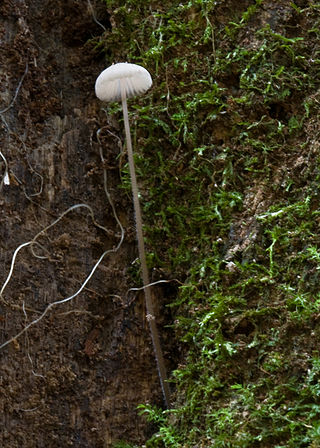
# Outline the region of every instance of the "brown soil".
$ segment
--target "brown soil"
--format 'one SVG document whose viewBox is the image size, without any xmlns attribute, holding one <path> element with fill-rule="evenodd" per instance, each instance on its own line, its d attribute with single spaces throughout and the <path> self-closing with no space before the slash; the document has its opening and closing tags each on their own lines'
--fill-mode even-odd
<svg viewBox="0 0 320 448">
<path fill-rule="evenodd" d="M 18 253 L 13 274 L 0 301 L 0 344 L 17 334 L 28 323 L 38 317 L 49 303 L 69 297 L 78 290 L 103 252 L 116 246 L 119 241 L 119 230 L 106 197 L 103 185 L 103 170 L 96 133 L 100 127 L 109 125 L 100 133 L 108 176 L 108 187 L 125 230 L 125 239 L 119 251 L 107 255 L 83 291 L 73 300 L 55 307 L 39 322 L 0 352 L 0 445 L 7 448 L 64 447 L 107 447 L 122 439 L 139 443 L 146 439 L 151 429 L 137 411 L 137 404 L 149 402 L 162 405 L 162 398 L 144 308 L 143 297 L 127 294 L 128 288 L 136 286 L 128 273 L 137 255 L 130 198 L 119 186 L 120 182 L 117 156 L 122 149 L 118 139 L 107 131 L 121 136 L 122 130 L 117 124 L 109 122 L 94 94 L 94 81 L 106 63 L 95 56 L 87 42 L 91 37 L 103 33 L 103 29 L 95 22 L 87 2 L 78 0 L 2 0 L 0 7 L 0 118 L 1 151 L 9 166 L 10 185 L 5 184 L 0 192 L 0 286 L 5 282 L 9 272 L 13 253 L 19 245 L 31 240 L 40 230 L 51 223 L 72 205 L 83 203 L 92 206 L 96 222 L 110 230 L 108 234 L 94 224 L 87 208 L 73 210 L 40 238 L 33 251 L 27 246 Z M 96 12 L 105 28 L 109 26 L 107 14 L 102 9 Z M 5 172 L 5 165 L 0 157 L 0 182 Z"/>
</svg>

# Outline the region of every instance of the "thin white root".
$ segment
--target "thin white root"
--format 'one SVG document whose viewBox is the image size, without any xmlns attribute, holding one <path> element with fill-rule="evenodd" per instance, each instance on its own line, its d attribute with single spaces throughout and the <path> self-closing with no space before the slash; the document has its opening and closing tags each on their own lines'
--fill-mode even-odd
<svg viewBox="0 0 320 448">
<path fill-rule="evenodd" d="M 95 12 L 93 7 L 90 1 L 91 0 L 88 0 L 88 5 L 92 15 L 94 22 L 102 28 L 105 32 L 107 31 L 103 24 L 97 20 Z"/>
<path fill-rule="evenodd" d="M 70 301 L 80 294 L 87 284 L 92 277 L 97 268 L 102 261 L 105 256 L 111 252 L 115 252 L 119 249 L 120 245 L 118 245 L 115 249 L 111 249 L 104 252 L 99 259 L 92 269 L 90 273 L 76 293 L 66 298 L 52 303 L 48 305 L 40 316 L 36 319 L 32 321 L 24 327 L 21 331 L 1 345 L 0 346 L 0 350 L 11 343 L 16 340 L 22 335 L 31 327 L 36 324 L 40 322 L 51 309 L 56 306 Z"/>
<path fill-rule="evenodd" d="M 27 61 L 25 70 L 19 82 L 15 92 L 14 96 L 12 100 L 8 106 L 1 110 L 0 109 L 0 114 L 4 114 L 6 112 L 12 107 L 16 100 L 18 95 L 24 79 L 28 72 L 28 63 Z"/>
<path fill-rule="evenodd" d="M 155 282 L 151 283 L 148 284 L 141 287 L 135 288 L 131 288 L 126 292 L 129 293 L 131 291 L 140 291 L 145 289 L 146 288 L 157 285 L 157 284 L 164 283 L 177 282 L 181 284 L 183 284 L 177 279 L 171 279 L 169 280 L 159 280 Z"/>
<path fill-rule="evenodd" d="M 32 244 L 32 241 L 30 241 L 20 245 L 15 251 L 13 256 L 9 273 L 6 280 L 3 285 L 0 291 L 0 297 L 1 297 L 6 287 L 9 282 L 13 272 L 15 263 L 15 260 L 18 253 L 22 248 Z"/>
<path fill-rule="evenodd" d="M 20 245 L 15 251 L 13 256 L 9 273 L 0 291 L 0 298 L 3 293 L 11 278 L 14 268 L 17 255 L 20 250 L 25 247 L 36 243 L 39 244 L 36 240 L 43 234 L 56 224 L 66 215 L 70 212 L 78 208 L 84 208 L 88 209 L 93 222 L 97 227 L 103 230 L 110 235 L 110 231 L 104 227 L 98 224 L 95 220 L 92 208 L 86 204 L 76 204 L 68 209 L 64 212 L 54 221 L 39 232 L 37 233 L 33 239 Z M 37 256 L 37 258 L 47 258 L 45 257 Z M 35 255 L 33 251 L 34 257 Z M 121 241 L 122 244 L 122 238 Z"/>
<path fill-rule="evenodd" d="M 52 308 L 56 306 L 70 301 L 80 294 L 92 277 L 98 267 L 107 254 L 114 252 L 117 252 L 122 244 L 124 237 L 124 230 L 119 220 L 117 219 L 121 229 L 121 236 L 117 246 L 104 252 L 92 269 L 90 273 L 77 291 L 69 297 L 49 304 L 39 317 L 28 324 L 18 333 L 0 346 L 0 350 L 17 339 L 27 331 L 31 327 L 41 321 L 50 310 Z M 37 238 L 60 221 L 65 215 L 71 211 L 81 207 L 87 208 L 95 225 L 99 228 L 102 229 L 108 233 L 111 233 L 106 228 L 100 225 L 95 221 L 92 208 L 85 204 L 77 204 L 68 209 L 53 222 L 36 234 L 36 235 L 31 241 L 21 244 L 15 251 L 12 259 L 11 266 L 8 276 L 0 291 L 0 298 L 9 282 L 13 272 L 16 258 L 19 251 L 24 247 L 36 243 Z M 114 210 L 112 202 L 111 203 L 112 209 Z M 107 197 L 111 201 L 111 198 Z"/>
<path fill-rule="evenodd" d="M 118 217 L 113 203 L 107 187 L 107 176 L 106 169 L 103 167 L 104 179 L 104 190 L 116 221 L 120 229 L 120 236 L 117 246 L 104 252 L 100 257 L 85 280 L 77 291 L 67 298 L 50 303 L 40 315 L 38 318 L 25 325 L 23 329 L 4 343 L 0 345 L 0 350 L 14 341 L 15 341 L 31 327 L 40 322 L 52 308 L 58 305 L 66 303 L 72 300 L 81 293 L 94 274 L 96 270 L 102 261 L 108 254 L 117 252 L 123 243 L 125 234 L 124 229 Z M 68 213 L 79 208 L 85 208 L 88 210 L 94 225 L 108 234 L 114 235 L 114 233 L 96 222 L 92 208 L 86 204 L 76 204 L 65 211 L 55 220 L 35 235 L 33 239 L 18 246 L 13 255 L 10 268 L 9 273 L 0 291 L 0 299 L 12 276 L 14 269 L 16 258 L 20 250 L 25 247 L 30 246 L 32 254 L 37 258 L 46 258 L 46 257 L 35 254 L 33 247 L 36 243 L 41 249 L 45 249 L 37 241 L 37 239 L 60 221 Z M 15 95 L 12 101 L 8 107 L 2 111 L 0 111 L 0 114 L 8 110 L 14 102 L 17 96 L 22 83 L 23 79 L 27 72 L 27 68 L 19 84 Z M 99 137 L 100 129 L 97 134 L 99 145 L 100 156 L 102 163 L 104 163 L 104 159 Z M 26 319 L 27 317 L 24 302 L 23 305 L 23 311 Z M 28 350 L 28 356 L 31 363 L 33 363 Z"/>
<path fill-rule="evenodd" d="M 31 194 L 27 195 L 26 191 L 24 191 L 27 198 L 30 197 L 38 196 L 41 195 L 43 190 L 44 180 L 43 176 L 33 168 L 27 156 L 26 158 L 27 162 L 30 169 L 32 173 L 33 173 L 40 178 L 40 184 L 39 191 Z M 24 142 L 23 143 L 24 145 Z"/>
</svg>

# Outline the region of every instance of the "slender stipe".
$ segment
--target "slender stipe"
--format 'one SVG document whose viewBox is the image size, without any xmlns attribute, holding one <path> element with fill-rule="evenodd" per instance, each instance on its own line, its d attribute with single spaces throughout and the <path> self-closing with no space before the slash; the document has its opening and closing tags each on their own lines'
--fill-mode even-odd
<svg viewBox="0 0 320 448">
<path fill-rule="evenodd" d="M 144 286 L 146 309 L 157 364 L 160 381 L 166 405 L 168 408 L 170 405 L 170 392 L 167 380 L 167 375 L 158 331 L 155 318 L 152 296 L 150 287 L 148 286 L 150 283 L 146 259 L 145 247 L 144 243 L 142 218 L 136 176 L 130 131 L 126 96 L 125 89 L 121 87 L 121 94 L 124 120 L 127 148 L 130 174 L 131 178 L 132 189 L 136 226 L 136 230 L 139 255 L 142 272 L 142 278 Z"/>
<path fill-rule="evenodd" d="M 127 98 L 143 93 L 151 87 L 152 81 L 150 74 L 146 69 L 136 64 L 123 63 L 119 63 L 109 67 L 102 72 L 96 80 L 95 89 L 97 97 L 103 101 L 122 101 L 125 130 L 129 165 L 131 180 L 136 227 L 139 256 L 141 265 L 143 285 L 144 287 L 147 319 L 149 324 L 160 381 L 166 406 L 170 408 L 170 392 L 161 344 L 157 327 L 156 322 L 152 297 L 144 243 L 142 215 L 140 206 L 134 161 L 128 115 Z"/>
</svg>

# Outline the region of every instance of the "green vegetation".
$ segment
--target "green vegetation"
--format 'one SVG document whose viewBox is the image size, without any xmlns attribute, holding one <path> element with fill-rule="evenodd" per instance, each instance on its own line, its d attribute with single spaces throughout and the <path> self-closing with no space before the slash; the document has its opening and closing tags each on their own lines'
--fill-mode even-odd
<svg viewBox="0 0 320 448">
<path fill-rule="evenodd" d="M 92 42 L 96 51 L 104 53 L 107 64 L 127 60 L 144 66 L 153 74 L 154 86 L 147 96 L 130 106 L 138 152 L 136 160 L 141 179 L 150 267 L 160 268 L 167 278 L 179 278 L 182 283 L 171 306 L 177 342 L 185 355 L 171 377 L 176 391 L 174 409 L 166 411 L 142 404 L 141 412 L 158 425 L 158 432 L 146 443 L 147 447 L 272 447 L 320 447 L 320 362 L 319 291 L 320 263 L 319 216 L 320 179 L 318 145 L 320 127 L 317 118 L 320 109 L 319 82 L 320 50 L 320 9 L 317 3 L 303 1 L 274 3 L 266 0 L 237 1 L 191 0 L 186 2 L 146 0 L 104 0 L 113 20 L 113 29 Z M 128 188 L 128 172 L 124 167 L 122 188 Z M 108 110 L 119 117 L 118 106 Z"/>
</svg>

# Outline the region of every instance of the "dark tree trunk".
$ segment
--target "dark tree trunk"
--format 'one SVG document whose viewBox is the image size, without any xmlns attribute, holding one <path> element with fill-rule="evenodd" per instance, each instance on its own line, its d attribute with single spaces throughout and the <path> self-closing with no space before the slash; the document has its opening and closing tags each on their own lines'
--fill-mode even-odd
<svg viewBox="0 0 320 448">
<path fill-rule="evenodd" d="M 0 431 L 0 445 L 7 448 L 20 447 L 24 448 L 73 446 L 82 447 L 107 447 L 117 440 L 124 439 L 140 442 L 147 436 L 147 423 L 137 415 L 136 405 L 150 400 L 161 405 L 161 395 L 142 297 L 137 297 L 128 305 L 127 289 L 134 285 L 126 271 L 137 256 L 130 197 L 117 188 L 120 182 L 117 157 L 122 148 L 119 140 L 107 131 L 118 132 L 117 125 L 107 123 L 107 118 L 94 94 L 94 83 L 105 62 L 96 58 L 86 41 L 104 31 L 95 21 L 88 2 L 73 0 L 2 0 L 0 8 L 0 75 L 1 141 L 0 180 L 4 181 L 0 194 L 0 236 L 1 286 L 8 277 L 13 255 L 18 246 L 33 239 L 35 235 L 75 204 L 85 204 L 92 207 L 95 221 L 110 230 L 108 234 L 93 222 L 88 208 L 83 207 L 72 210 L 37 240 L 38 244 L 22 248 L 17 254 L 13 272 L 0 300 L 1 344 L 15 336 L 30 322 L 38 318 L 50 303 L 72 296 L 81 286 L 104 251 L 117 247 L 120 231 L 104 191 L 103 172 L 96 132 L 102 126 L 101 140 L 108 176 L 108 186 L 120 219 L 126 231 L 125 239 L 119 251 L 106 256 L 82 292 L 69 302 L 55 306 L 34 326 L 1 350 Z M 108 16 L 101 10 L 100 21 L 108 28 Z"/>
</svg>

